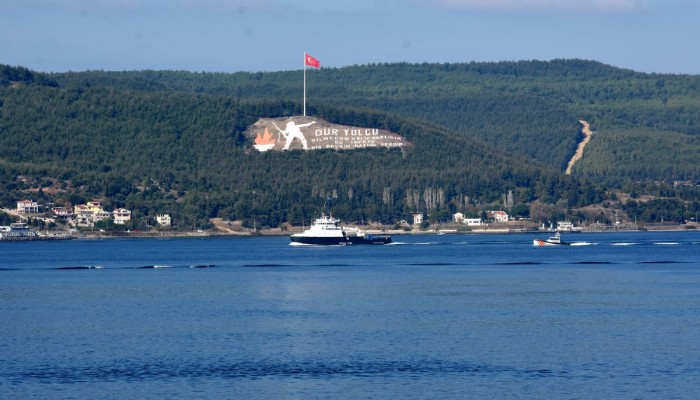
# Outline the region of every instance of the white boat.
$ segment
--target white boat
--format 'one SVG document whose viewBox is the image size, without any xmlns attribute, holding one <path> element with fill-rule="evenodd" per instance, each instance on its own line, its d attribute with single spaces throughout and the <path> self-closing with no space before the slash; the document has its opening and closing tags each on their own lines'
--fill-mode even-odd
<svg viewBox="0 0 700 400">
<path fill-rule="evenodd" d="M 533 244 L 535 246 L 551 246 L 566 245 L 570 245 L 570 243 L 561 240 L 561 237 L 559 232 L 558 231 L 555 235 L 550 237 L 546 239 L 534 239 Z"/>
<path fill-rule="evenodd" d="M 387 235 L 371 235 L 364 232 L 357 228 L 345 227 L 341 227 L 338 220 L 329 215 L 322 214 L 320 218 L 316 219 L 310 228 L 301 233 L 297 233 L 290 236 L 291 241 L 298 244 L 321 245 L 343 245 L 366 244 L 386 244 L 391 242 L 391 237 Z"/>
<path fill-rule="evenodd" d="M 0 227 L 0 240 L 18 240 L 37 239 L 40 237 L 38 233 L 30 229 L 26 223 L 13 223 L 9 226 L 4 226 Z"/>
</svg>

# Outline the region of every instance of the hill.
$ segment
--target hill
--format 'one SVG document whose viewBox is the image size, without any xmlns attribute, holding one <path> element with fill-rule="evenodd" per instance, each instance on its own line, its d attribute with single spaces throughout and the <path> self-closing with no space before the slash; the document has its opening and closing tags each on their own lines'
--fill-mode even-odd
<svg viewBox="0 0 700 400">
<path fill-rule="evenodd" d="M 450 64 L 380 64 L 308 71 L 308 104 L 311 108 L 323 105 L 375 110 L 424 121 L 449 129 L 458 134 L 479 139 L 507 152 L 521 154 L 563 171 L 582 137 L 578 121 L 582 119 L 592 123 L 593 129 L 608 139 L 604 147 L 593 144 L 572 173 L 616 186 L 632 181 L 655 180 L 693 180 L 700 175 L 699 149 L 697 138 L 700 133 L 700 76 L 637 73 L 586 60 L 554 60 L 549 62 L 538 61 Z M 232 96 L 237 99 L 301 101 L 302 84 L 301 71 L 224 74 L 152 71 L 114 73 L 93 71 L 85 73 L 51 75 L 64 87 L 92 85 L 148 92 L 161 91 Z M 672 153 L 657 151 L 656 144 L 645 139 L 650 133 L 676 150 Z M 617 159 L 608 155 L 624 153 L 631 149 L 646 156 L 641 158 Z M 649 171 L 648 165 L 655 165 L 660 173 Z"/>
<path fill-rule="evenodd" d="M 670 185 L 646 183 L 661 179 L 687 180 L 697 176 L 697 126 L 690 122 L 699 109 L 693 89 L 699 78 L 678 76 L 655 77 L 584 61 L 569 61 L 480 64 L 387 64 L 309 71 L 309 113 L 334 123 L 383 129 L 399 133 L 415 144 L 410 151 L 375 149 L 344 151 L 297 151 L 263 154 L 251 150 L 251 141 L 244 133 L 258 118 L 300 115 L 301 72 L 218 74 L 169 71 L 95 72 L 40 74 L 21 68 L 3 66 L 0 81 L 0 181 L 4 187 L 0 202 L 10 208 L 17 199 L 28 197 L 60 204 L 76 204 L 97 197 L 109 208 L 125 207 L 135 211 L 134 227 L 146 227 L 157 213 L 171 213 L 182 227 L 206 226 L 208 218 L 220 218 L 271 227 L 309 222 L 328 197 L 334 202 L 334 213 L 347 221 L 373 221 L 388 223 L 407 218 L 414 211 L 427 211 L 435 221 L 446 220 L 455 211 L 477 214 L 488 207 L 509 207 L 512 213 L 527 216 L 532 204 L 552 204 L 549 214 L 538 218 L 563 218 L 573 208 L 610 200 L 611 188 L 633 185 L 638 192 L 660 190 L 684 200 L 697 200 L 697 190 L 674 191 Z M 592 122 L 598 131 L 570 177 L 562 174 L 581 137 L 578 120 L 583 116 Z M 617 152 L 621 145 L 628 154 L 647 155 L 643 165 L 635 165 L 635 156 L 625 161 L 625 173 L 617 174 L 619 159 L 603 157 Z M 685 140 L 689 144 L 668 160 L 645 145 L 671 147 Z M 650 158 L 670 165 L 663 178 L 648 168 Z M 655 141 L 619 142 L 615 138 L 654 137 Z M 666 110 L 653 106 L 662 92 L 666 94 Z M 644 122 L 644 132 L 636 129 Z"/>
</svg>

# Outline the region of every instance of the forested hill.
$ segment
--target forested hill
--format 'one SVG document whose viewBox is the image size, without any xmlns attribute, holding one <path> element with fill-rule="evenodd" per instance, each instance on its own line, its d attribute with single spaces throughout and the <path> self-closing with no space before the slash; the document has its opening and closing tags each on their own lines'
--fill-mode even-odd
<svg viewBox="0 0 700 400">
<path fill-rule="evenodd" d="M 555 60 L 549 62 L 537 61 L 449 64 L 381 64 L 307 71 L 308 106 L 312 108 L 322 104 L 382 111 L 433 123 L 467 136 L 478 138 L 508 152 L 519 153 L 563 170 L 576 149 L 580 119 L 588 120 L 600 135 L 591 144 L 583 159 L 573 173 L 618 186 L 627 180 L 688 180 L 698 177 L 700 170 L 698 136 L 700 132 L 700 76 L 645 74 L 584 60 Z M 246 73 L 226 74 L 152 71 L 132 72 L 93 72 L 50 75 L 64 87 L 80 87 L 88 85 L 149 92 L 164 91 L 231 96 L 238 99 L 302 101 L 302 70 L 270 73 Z"/>
<path fill-rule="evenodd" d="M 134 211 L 134 227 L 146 226 L 158 212 L 172 214 L 180 227 L 203 226 L 209 218 L 217 217 L 265 226 L 308 223 L 328 198 L 332 199 L 335 214 L 347 221 L 376 221 L 386 223 L 408 218 L 412 212 L 427 212 L 434 221 L 446 221 L 456 211 L 477 214 L 487 208 L 507 208 L 512 214 L 528 216 L 531 204 L 552 204 L 548 217 L 562 217 L 573 208 L 603 201 L 612 188 L 628 180 L 692 179 L 698 173 L 697 77 L 645 75 L 584 61 L 555 61 L 483 64 L 387 64 L 307 71 L 309 114 L 340 124 L 384 129 L 401 134 L 414 144 L 410 150 L 296 151 L 265 153 L 254 151 L 244 131 L 259 118 L 301 115 L 301 71 L 224 74 L 157 71 L 43 74 L 16 67 L 0 66 L 0 135 L 0 204 L 11 208 L 21 197 L 60 204 L 77 204 L 97 197 L 110 209 L 122 206 Z M 581 118 L 589 120 L 598 131 L 570 177 L 562 173 L 580 138 Z M 660 154 L 646 144 L 674 149 L 674 154 Z M 617 166 L 618 156 L 623 151 L 635 157 Z M 600 137 L 610 141 L 604 146 L 594 147 Z M 650 170 L 649 165 L 657 165 L 665 176 Z M 626 167 L 624 176 L 614 171 Z"/>
<path fill-rule="evenodd" d="M 56 87 L 59 85 L 53 80 L 48 78 L 47 74 L 39 73 L 35 72 L 23 67 L 14 67 L 7 65 L 0 64 L 0 87 L 12 86 L 15 87 L 25 84 L 33 84 Z"/>
</svg>

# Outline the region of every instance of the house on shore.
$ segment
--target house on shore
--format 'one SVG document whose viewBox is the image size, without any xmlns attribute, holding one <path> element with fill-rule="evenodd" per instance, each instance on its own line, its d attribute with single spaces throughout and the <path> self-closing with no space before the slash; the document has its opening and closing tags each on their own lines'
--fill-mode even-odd
<svg viewBox="0 0 700 400">
<path fill-rule="evenodd" d="M 39 206 L 37 202 L 30 200 L 22 200 L 17 202 L 17 206 L 16 211 L 19 213 L 38 213 L 39 211 Z"/>
<path fill-rule="evenodd" d="M 169 214 L 157 214 L 156 219 L 157 223 L 161 226 L 171 226 L 171 218 Z"/>
<path fill-rule="evenodd" d="M 464 213 L 456 213 L 453 215 L 453 219 L 455 223 L 459 223 L 464 224 L 468 226 L 480 226 L 484 225 L 483 221 L 479 218 L 465 218 L 463 214 Z"/>
<path fill-rule="evenodd" d="M 124 225 L 125 224 L 131 220 L 131 211 L 123 208 L 118 208 L 112 212 L 113 220 L 114 224 Z"/>
<path fill-rule="evenodd" d="M 486 211 L 487 215 L 489 218 L 493 218 L 496 222 L 508 222 L 509 218 L 508 214 L 504 211 Z"/>
<path fill-rule="evenodd" d="M 86 204 L 76 205 L 74 209 L 75 218 L 74 221 L 77 226 L 89 227 L 93 227 L 96 222 L 108 219 L 112 216 L 110 213 L 104 211 L 99 201 L 91 201 Z"/>
<path fill-rule="evenodd" d="M 422 224 L 424 219 L 424 215 L 421 213 L 417 213 L 413 214 L 413 225 L 418 225 Z"/>
<path fill-rule="evenodd" d="M 580 227 L 576 227 L 572 222 L 568 221 L 558 221 L 557 223 L 556 230 L 560 232 L 577 232 L 582 230 L 582 228 Z"/>
<path fill-rule="evenodd" d="M 50 210 L 56 219 L 64 223 L 72 221 L 75 217 L 74 211 L 72 207 L 55 207 Z"/>
</svg>

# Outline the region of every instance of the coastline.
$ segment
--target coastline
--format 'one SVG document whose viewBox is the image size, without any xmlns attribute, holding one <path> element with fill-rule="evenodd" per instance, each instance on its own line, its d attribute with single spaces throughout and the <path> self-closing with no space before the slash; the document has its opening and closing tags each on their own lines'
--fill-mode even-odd
<svg viewBox="0 0 700 400">
<path fill-rule="evenodd" d="M 65 240 L 69 239 L 78 240 L 114 239 L 137 238 L 203 238 L 222 237 L 243 238 L 289 236 L 294 233 L 303 231 L 307 227 L 295 227 L 285 230 L 279 228 L 255 230 L 229 230 L 223 231 L 215 229 L 204 231 L 166 231 L 144 232 L 91 232 L 75 234 L 69 237 L 49 237 L 43 236 L 35 240 Z M 369 234 L 406 235 L 477 235 L 500 234 L 537 234 L 552 233 L 553 231 L 534 228 L 512 227 L 505 226 L 489 227 L 483 229 L 461 230 L 456 229 L 452 226 L 447 226 L 443 228 L 429 228 L 424 230 L 416 229 L 407 230 L 399 229 L 377 229 L 377 227 L 359 226 L 360 229 Z M 630 227 L 598 226 L 585 228 L 572 232 L 561 232 L 566 235 L 575 235 L 579 233 L 633 232 L 650 232 L 677 231 L 698 232 L 697 224 L 687 224 L 685 225 L 641 225 L 636 228 Z"/>
<path fill-rule="evenodd" d="M 283 225 L 277 228 L 259 229 L 244 228 L 241 221 L 224 221 L 218 218 L 211 218 L 212 228 L 204 230 L 200 229 L 192 230 L 156 229 L 145 231 L 113 231 L 62 229 L 47 231 L 31 231 L 31 235 L 5 236 L 0 233 L 0 242 L 18 241 L 73 240 L 85 240 L 139 238 L 189 238 L 228 237 L 287 236 L 305 231 L 309 226 L 295 226 Z M 348 227 L 356 228 L 368 234 L 401 235 L 444 235 L 521 234 L 543 234 L 555 232 L 530 221 L 515 221 L 491 223 L 477 227 L 471 227 L 455 223 L 437 224 L 422 228 L 406 225 L 396 230 L 397 225 L 344 225 Z M 628 221 L 615 225 L 592 224 L 578 227 L 573 231 L 561 231 L 566 235 L 582 233 L 625 232 L 640 232 L 685 231 L 692 232 L 698 230 L 698 223 L 694 221 L 683 224 L 667 222 L 663 223 L 634 223 Z M 10 210 L 2 209 L 3 211 L 18 215 Z"/>
</svg>

